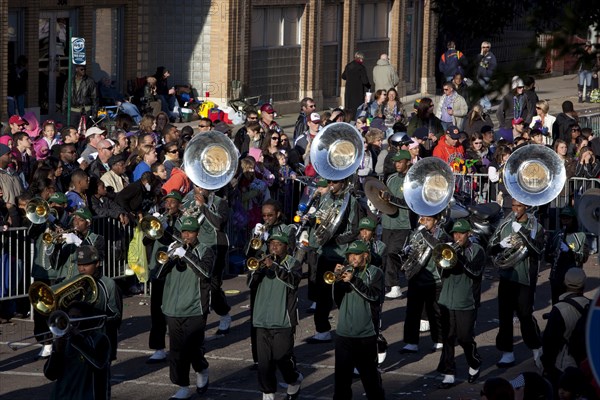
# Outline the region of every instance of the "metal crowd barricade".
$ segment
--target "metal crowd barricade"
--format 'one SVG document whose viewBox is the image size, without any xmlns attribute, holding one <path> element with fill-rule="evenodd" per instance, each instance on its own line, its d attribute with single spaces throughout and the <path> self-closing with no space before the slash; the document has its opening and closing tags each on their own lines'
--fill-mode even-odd
<svg viewBox="0 0 600 400">
<path fill-rule="evenodd" d="M 591 112 L 585 112 L 579 115 L 579 123 L 582 128 L 591 128 L 596 135 L 600 132 L 600 110 L 596 109 L 594 110 L 588 110 Z"/>
<path fill-rule="evenodd" d="M 133 236 L 133 226 L 131 223 L 126 226 L 122 225 L 119 220 L 108 217 L 94 217 L 92 221 L 92 232 L 104 236 L 106 252 L 103 262 L 103 272 L 105 276 L 116 279 L 126 277 L 125 271 L 127 267 L 127 258 L 128 248 Z"/>
<path fill-rule="evenodd" d="M 478 204 L 487 203 L 496 199 L 490 199 L 490 182 L 487 174 L 474 173 L 476 174 L 455 174 L 455 189 L 456 191 L 467 195 L 474 203 Z"/>
<path fill-rule="evenodd" d="M 0 300 L 11 300 L 27 296 L 28 291 L 31 278 L 31 268 L 33 253 L 33 244 L 29 239 L 27 228 L 21 227 L 19 228 L 8 228 L 7 230 L 0 232 L 0 256 L 1 264 L 0 287 Z"/>
</svg>

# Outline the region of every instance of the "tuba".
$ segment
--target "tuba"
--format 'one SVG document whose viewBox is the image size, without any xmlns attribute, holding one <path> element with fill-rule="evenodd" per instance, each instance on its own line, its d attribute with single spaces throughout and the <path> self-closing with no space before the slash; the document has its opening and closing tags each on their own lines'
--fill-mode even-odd
<svg viewBox="0 0 600 400">
<path fill-rule="evenodd" d="M 508 269 L 513 267 L 519 262 L 523 260 L 528 254 L 528 249 L 520 235 L 517 233 L 512 233 L 509 238 L 509 242 L 513 245 L 509 248 L 503 249 L 504 250 L 492 258 L 492 264 L 496 267 L 500 269 Z"/>
<path fill-rule="evenodd" d="M 430 234 L 420 230 L 418 230 L 412 237 L 410 241 L 410 247 L 411 249 L 406 260 L 402 264 L 401 268 L 405 273 L 406 279 L 409 280 L 416 275 L 422 268 L 426 266 L 432 254 L 433 250 L 437 245 L 436 239 Z"/>
<path fill-rule="evenodd" d="M 75 302 L 82 302 L 95 303 L 98 296 L 98 291 L 96 282 L 91 276 L 85 275 L 79 275 L 70 280 L 51 286 L 41 282 L 35 282 L 31 285 L 28 293 L 30 302 L 35 310 L 42 315 L 48 315 L 54 311 L 67 309 L 69 305 Z"/>
<path fill-rule="evenodd" d="M 337 181 L 345 179 L 353 174 L 359 167 L 364 155 L 364 146 L 362 137 L 356 128 L 349 124 L 340 122 L 328 125 L 316 135 L 311 144 L 310 153 L 310 160 L 316 172 L 322 177 L 329 180 Z M 347 187 L 341 207 L 332 206 L 318 210 L 316 214 L 318 226 L 315 231 L 315 236 L 318 244 L 322 245 L 329 241 L 341 224 L 350 199 L 350 191 Z"/>
<path fill-rule="evenodd" d="M 183 168 L 186 174 L 195 185 L 207 190 L 214 190 L 219 189 L 226 185 L 233 179 L 238 167 L 239 152 L 230 138 L 220 132 L 214 131 L 205 132 L 194 136 L 187 145 L 183 157 Z"/>
<path fill-rule="evenodd" d="M 403 188 L 404 198 L 409 208 L 418 215 L 427 216 L 437 215 L 447 207 L 453 196 L 455 179 L 450 166 L 440 159 L 435 157 L 429 157 L 420 160 L 409 169 L 404 181 Z"/>
</svg>

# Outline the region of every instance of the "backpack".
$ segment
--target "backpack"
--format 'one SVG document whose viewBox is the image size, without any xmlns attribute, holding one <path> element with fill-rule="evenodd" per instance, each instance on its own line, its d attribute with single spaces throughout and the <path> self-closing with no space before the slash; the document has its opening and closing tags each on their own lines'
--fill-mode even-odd
<svg viewBox="0 0 600 400">
<path fill-rule="evenodd" d="M 590 305 L 590 301 L 583 307 L 576 301 L 571 298 L 565 298 L 563 301 L 572 306 L 579 312 L 580 316 L 576 323 L 574 328 L 567 342 L 568 350 L 578 365 L 587 358 L 586 343 L 586 327 Z"/>
</svg>

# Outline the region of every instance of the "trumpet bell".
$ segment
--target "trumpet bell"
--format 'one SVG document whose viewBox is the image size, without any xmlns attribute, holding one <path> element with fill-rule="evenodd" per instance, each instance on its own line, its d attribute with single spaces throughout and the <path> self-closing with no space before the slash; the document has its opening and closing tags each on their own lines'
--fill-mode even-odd
<svg viewBox="0 0 600 400">
<path fill-rule="evenodd" d="M 160 264 L 166 264 L 169 260 L 169 256 L 167 252 L 163 251 L 158 251 L 156 255 L 156 261 Z"/>
<path fill-rule="evenodd" d="M 506 163 L 503 174 L 505 187 L 512 198 L 527 206 L 538 206 L 548 203 L 556 198 L 562 190 L 566 181 L 566 172 L 564 164 L 556 152 L 546 146 L 530 145 L 519 148 L 511 154 Z"/>
<path fill-rule="evenodd" d="M 455 249 L 451 246 L 447 244 L 443 243 L 437 245 L 434 249 L 432 255 L 433 259 L 439 267 L 443 269 L 452 268 L 456 265 L 457 259 L 457 255 Z"/>
<path fill-rule="evenodd" d="M 239 156 L 239 152 L 232 141 L 222 133 L 215 131 L 208 132 L 194 136 L 191 141 L 187 144 L 183 159 L 183 167 L 186 174 L 194 184 L 208 190 L 215 190 L 221 188 L 231 181 L 237 170 Z"/>
<path fill-rule="evenodd" d="M 444 210 L 447 206 L 452 198 L 455 184 L 455 179 L 450 166 L 440 159 L 435 157 L 429 157 L 420 160 L 410 168 L 405 178 L 403 186 L 404 198 L 409 208 L 418 215 L 427 216 L 435 215 Z"/>
<path fill-rule="evenodd" d="M 246 263 L 246 267 L 251 271 L 254 271 L 258 269 L 260 264 L 259 260 L 256 258 L 252 257 L 248 259 Z"/>
<path fill-rule="evenodd" d="M 45 223 L 48 219 L 51 212 L 49 206 L 47 202 L 41 199 L 33 199 L 27 203 L 25 212 L 28 220 L 35 224 L 40 224 Z"/>
<path fill-rule="evenodd" d="M 48 319 L 48 324 L 50 332 L 56 337 L 62 337 L 67 333 L 70 328 L 70 320 L 68 316 L 63 310 L 57 310 L 51 313 Z"/>
<path fill-rule="evenodd" d="M 143 217 L 140 223 L 140 228 L 145 236 L 150 239 L 156 240 L 161 238 L 164 234 L 164 230 L 161 221 L 157 218 L 153 216 L 150 215 Z"/>
<path fill-rule="evenodd" d="M 364 145 L 362 137 L 356 128 L 347 123 L 340 122 L 328 125 L 316 135 L 312 142 L 310 150 L 310 156 L 311 162 L 316 172 L 322 177 L 329 180 L 342 180 L 353 174 L 358 168 L 364 156 Z"/>
<path fill-rule="evenodd" d="M 263 242 L 261 239 L 257 238 L 252 238 L 250 242 L 250 247 L 254 250 L 258 250 L 262 247 L 263 243 Z"/>
<path fill-rule="evenodd" d="M 334 272 L 330 271 L 326 271 L 323 276 L 323 278 L 325 283 L 330 285 L 336 282 L 337 278 L 337 276 Z"/>
</svg>

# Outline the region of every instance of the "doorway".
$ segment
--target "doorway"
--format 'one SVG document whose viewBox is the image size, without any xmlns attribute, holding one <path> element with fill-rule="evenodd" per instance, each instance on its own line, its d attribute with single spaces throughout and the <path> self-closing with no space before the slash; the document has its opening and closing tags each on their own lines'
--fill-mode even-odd
<svg viewBox="0 0 600 400">
<path fill-rule="evenodd" d="M 63 90 L 68 77 L 69 59 L 69 29 L 76 29 L 76 11 L 41 11 L 39 17 L 39 65 L 38 69 L 39 77 L 39 95 L 40 116 L 42 121 L 46 119 L 61 119 L 64 113 L 62 109 Z M 73 32 L 74 37 L 77 32 Z"/>
</svg>

